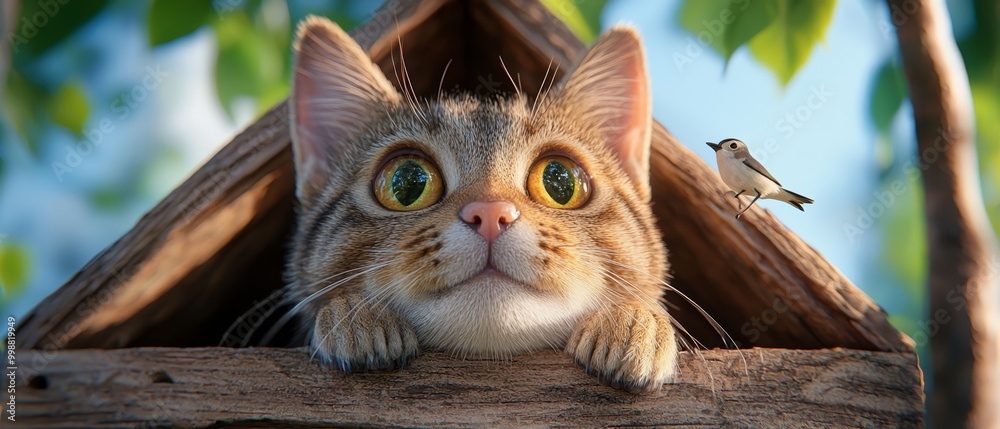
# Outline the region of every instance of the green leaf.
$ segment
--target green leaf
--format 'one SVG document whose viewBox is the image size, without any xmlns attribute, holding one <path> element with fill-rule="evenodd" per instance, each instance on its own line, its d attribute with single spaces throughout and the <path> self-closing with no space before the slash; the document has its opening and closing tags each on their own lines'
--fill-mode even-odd
<svg viewBox="0 0 1000 429">
<path fill-rule="evenodd" d="M 21 292 L 27 283 L 30 270 L 30 256 L 27 250 L 23 247 L 13 243 L 0 242 L 0 290 L 5 297 L 10 297 L 15 296 Z"/>
<path fill-rule="evenodd" d="M 85 94 L 80 84 L 76 82 L 69 82 L 62 86 L 56 93 L 49 102 L 48 110 L 50 115 L 55 123 L 72 131 L 78 135 L 82 135 L 84 126 L 89 114 L 89 108 Z"/>
<path fill-rule="evenodd" d="M 37 155 L 39 149 L 35 137 L 42 128 L 40 118 L 44 116 L 44 107 L 48 107 L 51 94 L 43 88 L 26 79 L 15 69 L 10 69 L 7 77 L 5 97 L 0 98 L 0 104 L 3 108 L 8 123 L 12 125 L 27 145 L 30 152 Z"/>
<path fill-rule="evenodd" d="M 996 167 L 1000 162 L 1000 117 L 1000 70 L 1000 13 L 1000 4 L 992 0 L 975 0 L 970 2 L 975 11 L 963 34 L 957 36 L 962 38 L 958 43 L 969 79 L 974 105 L 977 130 L 977 145 L 983 195 L 994 230 L 1000 233 L 1000 171 Z"/>
<path fill-rule="evenodd" d="M 729 57 L 724 40 L 721 36 L 724 30 L 713 33 L 712 20 L 719 20 L 724 10 L 729 10 L 732 2 L 728 0 L 720 1 L 686 0 L 682 5 L 678 17 L 680 26 L 696 37 L 703 32 L 706 36 L 701 39 L 703 43 L 707 42 L 725 58 Z"/>
<path fill-rule="evenodd" d="M 896 159 L 895 149 L 890 136 L 881 134 L 876 137 L 874 148 L 874 158 L 879 169 L 878 174 L 878 178 L 880 182 L 886 180 L 892 172 Z"/>
<path fill-rule="evenodd" d="M 216 15 L 211 0 L 153 0 L 148 16 L 150 45 L 154 47 L 177 39 L 192 33 L 210 21 Z"/>
<path fill-rule="evenodd" d="M 262 92 L 259 96 L 257 114 L 262 115 L 274 107 L 289 96 L 290 92 L 290 85 L 285 82 L 281 82 L 278 84 L 274 85 Z"/>
<path fill-rule="evenodd" d="M 900 68 L 893 61 L 889 60 L 880 67 L 876 75 L 875 84 L 869 98 L 869 114 L 877 131 L 883 136 L 888 136 L 893 119 L 900 108 L 907 95 L 905 79 Z"/>
<path fill-rule="evenodd" d="M 1000 96 L 995 88 L 1000 87 L 1000 74 L 995 84 L 986 80 L 980 81 L 973 81 L 971 85 L 977 122 L 977 146 L 984 201 L 987 205 L 994 232 L 1000 235 L 1000 172 L 996 167 L 1000 162 L 1000 123 L 996 120 L 1000 115 Z"/>
<path fill-rule="evenodd" d="M 124 204 L 125 196 L 123 191 L 109 187 L 105 187 L 94 191 L 89 194 L 88 198 L 93 205 L 102 210 L 110 212 L 121 208 Z"/>
<path fill-rule="evenodd" d="M 798 70 L 806 63 L 815 45 L 822 40 L 831 21 L 837 0 L 818 0 L 804 1 L 778 0 L 778 15 L 772 23 L 749 42 L 751 53 L 775 74 L 782 86 L 787 85 Z"/>
<path fill-rule="evenodd" d="M 107 0 L 63 1 L 49 0 L 27 0 L 20 2 L 23 6 L 20 18 L 17 22 L 17 30 L 13 33 L 6 34 L 4 42 L 11 44 L 12 52 L 17 56 L 38 56 L 73 33 L 80 27 L 91 20 L 108 2 Z"/>
<path fill-rule="evenodd" d="M 256 98 L 259 104 L 261 99 L 272 87 L 286 85 L 284 72 L 285 60 L 282 48 L 275 46 L 271 39 L 258 33 L 246 14 L 233 12 L 215 26 L 219 48 L 215 70 L 215 82 L 220 102 L 225 111 L 232 117 L 232 103 L 237 97 L 246 96 Z"/>
<path fill-rule="evenodd" d="M 607 0 L 578 0 L 574 2 L 582 15 L 584 20 L 589 28 L 593 31 L 595 35 L 601 33 L 601 17 L 607 2 Z"/>
<path fill-rule="evenodd" d="M 582 40 L 587 43 L 592 42 L 600 31 L 600 15 L 607 0 L 540 0 L 546 7 L 561 20 Z"/>
<path fill-rule="evenodd" d="M 721 1 L 685 0 L 679 15 L 681 25 L 701 41 L 708 43 L 728 61 L 736 50 L 748 42 L 770 25 L 778 15 L 778 0 L 729 0 Z"/>
<path fill-rule="evenodd" d="M 909 297 L 924 297 L 923 289 L 927 274 L 927 246 L 924 213 L 922 201 L 923 192 L 919 181 L 912 176 L 917 172 L 910 170 L 882 182 L 877 193 L 878 197 L 866 207 L 866 213 L 877 219 L 881 211 L 883 218 L 878 220 L 881 226 L 885 248 L 882 253 L 883 263 L 903 285 Z M 914 164 L 908 167 L 918 169 Z"/>
</svg>

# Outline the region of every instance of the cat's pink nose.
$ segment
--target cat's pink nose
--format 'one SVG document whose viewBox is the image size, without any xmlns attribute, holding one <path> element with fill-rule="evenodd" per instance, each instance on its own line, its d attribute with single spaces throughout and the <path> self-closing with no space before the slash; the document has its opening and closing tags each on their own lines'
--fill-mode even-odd
<svg viewBox="0 0 1000 429">
<path fill-rule="evenodd" d="M 465 222 L 476 229 L 478 233 L 484 237 L 490 245 L 507 227 L 517 219 L 520 214 L 516 207 L 512 203 L 505 201 L 495 201 L 483 202 L 477 201 L 469 203 L 462 208 L 459 213 L 459 217 Z"/>
</svg>

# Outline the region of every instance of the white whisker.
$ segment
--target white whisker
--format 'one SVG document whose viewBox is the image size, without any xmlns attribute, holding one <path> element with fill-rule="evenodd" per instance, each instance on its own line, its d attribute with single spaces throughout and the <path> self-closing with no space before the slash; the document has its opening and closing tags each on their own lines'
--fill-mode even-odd
<svg viewBox="0 0 1000 429">
<path fill-rule="evenodd" d="M 522 100 L 523 98 L 521 91 L 518 85 L 514 80 L 508 69 L 503 61 L 502 57 L 499 57 L 502 67 L 507 76 L 515 90 L 517 96 L 519 100 Z"/>
<path fill-rule="evenodd" d="M 724 344 L 736 344 L 735 340 L 728 333 L 706 310 L 684 294 L 661 279 L 643 270 L 628 265 L 612 259 L 596 255 L 593 253 L 602 253 L 608 255 L 615 254 L 609 249 L 579 247 L 582 250 L 590 252 L 592 257 L 600 261 L 606 262 L 613 265 L 636 272 L 656 281 L 664 286 L 669 290 L 676 293 L 694 307 L 718 333 Z M 696 352 L 704 362 L 704 358 L 698 350 L 706 347 L 703 345 L 671 316 L 671 323 L 697 346 L 689 349 Z M 738 347 L 734 349 L 739 353 L 744 364 L 744 371 L 749 381 L 749 368 L 744 353 Z M 624 285 L 621 286 L 634 296 L 637 295 Z M 615 274 L 615 277 L 621 278 L 619 275 Z M 563 246 L 566 247 L 576 247 L 578 246 Z M 626 282 L 633 287 L 630 282 Z"/>
<path fill-rule="evenodd" d="M 392 264 L 397 261 L 391 260 L 356 268 L 337 273 L 327 277 L 324 279 L 329 279 L 341 275 L 353 272 L 355 273 L 345 278 L 330 284 L 316 291 L 298 303 L 277 321 L 265 335 L 260 342 L 267 345 L 282 325 L 283 326 L 293 317 L 306 305 L 322 295 L 340 286 L 349 281 L 378 269 Z M 315 281 L 313 285 L 318 284 Z"/>
<path fill-rule="evenodd" d="M 387 286 L 380 287 L 375 294 L 364 296 L 362 301 L 355 305 L 332 327 L 328 330 L 318 342 L 314 342 L 315 345 L 322 345 L 333 332 L 346 320 L 350 318 L 348 325 L 354 324 L 357 315 L 360 309 L 366 307 L 379 309 L 379 318 L 385 309 L 384 302 L 391 296 L 399 291 L 398 285 L 403 281 L 405 281 L 415 272 L 411 272 L 406 275 L 395 280 Z M 319 350 L 319 346 L 316 346 L 310 356 L 310 361 L 314 359 Z"/>
<path fill-rule="evenodd" d="M 257 303 L 236 319 L 227 329 L 221 338 L 218 346 L 221 347 L 226 341 L 235 329 L 247 318 L 250 313 L 257 311 L 263 306 L 270 302 L 274 301 L 284 293 L 286 289 L 276 289 L 263 300 Z M 249 329 L 247 334 L 241 341 L 239 347 L 243 348 L 247 346 L 251 337 L 256 331 L 279 306 L 276 305 L 264 312 L 263 316 Z"/>
<path fill-rule="evenodd" d="M 443 85 L 446 75 L 451 63 L 452 63 L 452 59 L 449 59 L 449 60 L 446 65 L 442 74 L 442 76 L 439 82 L 439 86 L 437 94 L 437 101 L 440 102 L 442 93 Z"/>
</svg>

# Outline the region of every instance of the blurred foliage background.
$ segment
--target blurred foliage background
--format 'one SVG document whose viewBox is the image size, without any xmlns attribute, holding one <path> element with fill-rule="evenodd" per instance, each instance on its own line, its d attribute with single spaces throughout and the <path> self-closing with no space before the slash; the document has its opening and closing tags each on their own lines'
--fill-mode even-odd
<svg viewBox="0 0 1000 429">
<path fill-rule="evenodd" d="M 288 95 L 293 25 L 309 13 L 326 15 L 347 29 L 365 20 L 382 1 L 306 0 L 90 0 L 84 1 L 28 0 L 3 3 L 5 46 L 0 64 L 2 107 L 0 131 L 0 313 L 23 314 L 129 228 L 146 211 L 245 125 Z M 858 71 L 868 76 L 863 105 L 845 107 L 843 115 L 863 116 L 869 138 L 860 145 L 875 162 L 841 166 L 835 173 L 863 178 L 866 184 L 855 199 L 843 198 L 844 190 L 821 196 L 795 189 L 838 208 L 813 206 L 804 216 L 775 209 L 793 227 L 809 217 L 826 220 L 797 230 L 819 249 L 840 264 L 852 257 L 861 268 L 844 271 L 889 311 L 893 324 L 917 339 L 926 363 L 926 343 L 918 338 L 928 333 L 925 285 L 927 268 L 920 182 L 912 179 L 916 160 L 912 120 L 897 49 L 889 49 L 874 68 Z M 905 19 L 905 11 L 889 11 L 883 2 L 871 0 L 717 0 L 676 0 L 668 3 L 662 17 L 647 18 L 647 3 L 625 0 L 541 0 L 586 42 L 610 24 L 607 11 L 640 21 L 652 63 L 665 62 L 683 71 L 684 60 L 698 59 L 690 47 L 702 48 L 721 60 L 718 80 L 733 79 L 733 61 L 753 61 L 779 89 L 769 99 L 753 101 L 762 104 L 797 95 L 794 83 L 817 49 L 842 43 L 895 45 L 890 20 Z M 990 0 L 952 0 L 947 2 L 974 96 L 982 193 L 995 231 L 1000 223 L 1000 3 Z M 884 41 L 857 40 L 829 30 L 836 15 L 850 6 L 873 17 L 861 25 L 876 26 Z M 714 155 L 701 153 L 703 142 L 730 136 L 707 133 L 705 139 L 685 126 L 692 120 L 664 117 L 658 108 L 657 117 L 713 166 Z M 863 223 L 865 212 L 878 234 L 857 244 L 845 226 Z M 776 176 L 783 177 L 810 176 L 809 163 L 824 159 L 824 152 L 813 151 L 802 169 Z M 904 189 L 875 213 L 872 203 L 899 183 Z M 711 111 L 700 111 L 693 121 L 701 128 L 719 128 Z M 831 140 L 822 146 L 825 153 L 856 150 Z M 644 26 L 649 18 L 667 30 L 666 37 Z M 684 41 L 688 44 L 664 48 L 659 39 Z M 679 80 L 670 74 L 654 74 L 654 88 L 661 80 Z M 658 96 L 654 105 L 687 103 Z M 815 182 L 841 181 L 842 177 L 816 177 Z"/>
<path fill-rule="evenodd" d="M 0 75 L 3 85 L 0 160 L 0 299 L 0 312 L 23 313 L 62 283 L 91 257 L 124 233 L 146 211 L 240 129 L 289 94 L 292 24 L 310 13 L 325 15 L 349 29 L 369 14 L 381 1 L 175 0 L 140 1 L 116 0 L 26 0 L 3 3 L 5 44 Z"/>
</svg>

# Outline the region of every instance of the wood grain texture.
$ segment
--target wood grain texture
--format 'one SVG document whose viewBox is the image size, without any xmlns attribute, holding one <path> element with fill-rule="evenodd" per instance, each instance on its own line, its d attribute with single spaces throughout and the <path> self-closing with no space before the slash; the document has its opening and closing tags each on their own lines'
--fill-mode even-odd
<svg viewBox="0 0 1000 429">
<path fill-rule="evenodd" d="M 426 353 L 402 371 L 347 375 L 308 361 L 306 349 L 143 348 L 111 351 L 82 350 L 58 352 L 46 359 L 44 367 L 27 371 L 19 380 L 18 427 L 76 427 L 91 423 L 101 427 L 292 425 L 343 426 L 529 427 L 567 425 L 578 427 L 613 426 L 846 427 L 921 427 L 923 415 L 920 375 L 914 354 L 860 351 L 843 349 L 809 351 L 774 349 L 743 350 L 746 360 L 736 351 L 715 350 L 682 355 L 680 380 L 649 396 L 635 396 L 600 385 L 562 353 L 551 351 L 516 357 L 509 363 L 457 359 L 438 353 Z M 24 362 L 32 362 L 44 352 L 25 352 Z"/>
</svg>

